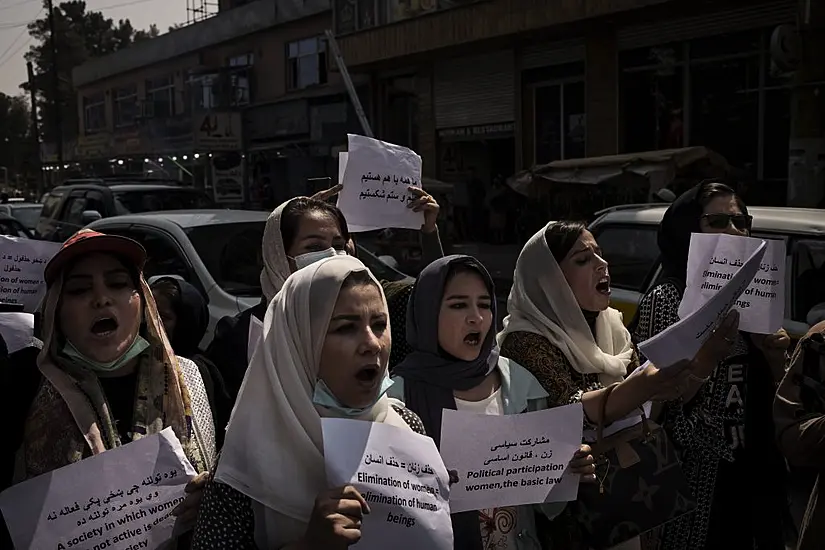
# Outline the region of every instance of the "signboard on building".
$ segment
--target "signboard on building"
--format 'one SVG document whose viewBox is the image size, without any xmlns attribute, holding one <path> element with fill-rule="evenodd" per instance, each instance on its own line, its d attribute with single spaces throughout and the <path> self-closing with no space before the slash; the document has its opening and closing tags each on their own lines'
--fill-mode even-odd
<svg viewBox="0 0 825 550">
<path fill-rule="evenodd" d="M 223 155 L 214 155 L 211 160 L 212 172 L 212 184 L 214 199 L 216 203 L 224 205 L 235 204 L 242 204 L 244 200 L 244 172 L 245 162 L 240 153 L 235 152 Z"/>
<path fill-rule="evenodd" d="M 141 136 L 139 131 L 129 131 L 127 132 L 115 133 L 113 141 L 113 150 L 114 156 L 123 156 L 133 154 L 138 154 L 143 153 Z"/>
<path fill-rule="evenodd" d="M 309 103 L 305 100 L 293 100 L 289 101 L 269 104 L 250 109 L 245 112 L 245 117 L 247 136 L 251 142 L 273 140 L 289 137 L 310 134 L 310 128 Z"/>
<path fill-rule="evenodd" d="M 489 124 L 473 126 L 446 128 L 438 130 L 438 137 L 443 140 L 460 141 L 482 139 L 491 139 L 512 137 L 514 132 L 514 122 L 504 122 L 506 123 Z"/>
<path fill-rule="evenodd" d="M 77 141 L 76 150 L 76 158 L 79 160 L 87 160 L 106 159 L 110 158 L 113 151 L 113 140 L 111 134 L 105 132 L 95 134 L 79 136 Z"/>
<path fill-rule="evenodd" d="M 194 145 L 196 149 L 206 151 L 240 151 L 243 145 L 242 140 L 242 125 L 240 112 L 222 112 L 198 115 L 193 118 L 194 124 L 193 132 L 194 136 Z"/>
</svg>

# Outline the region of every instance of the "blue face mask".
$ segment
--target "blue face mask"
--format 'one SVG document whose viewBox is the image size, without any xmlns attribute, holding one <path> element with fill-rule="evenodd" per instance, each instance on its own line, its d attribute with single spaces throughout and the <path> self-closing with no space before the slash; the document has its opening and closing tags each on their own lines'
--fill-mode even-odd
<svg viewBox="0 0 825 550">
<path fill-rule="evenodd" d="M 63 346 L 62 353 L 77 363 L 94 371 L 105 372 L 115 371 L 139 355 L 150 346 L 149 342 L 145 340 L 142 336 L 138 335 L 132 344 L 121 357 L 113 361 L 104 363 L 93 360 L 85 356 L 67 339 L 65 345 Z"/>
<path fill-rule="evenodd" d="M 317 262 L 323 259 L 333 257 L 337 255 L 346 255 L 346 251 L 342 250 L 337 250 L 331 247 L 324 250 L 311 252 L 299 255 L 293 258 L 292 258 L 296 265 L 296 269 L 301 269 Z"/>
<path fill-rule="evenodd" d="M 375 397 L 373 402 L 366 407 L 362 408 L 349 408 L 341 404 L 323 380 L 318 379 L 315 388 L 312 400 L 314 404 L 330 409 L 344 416 L 355 417 L 362 416 L 372 408 L 384 395 L 395 382 L 390 378 L 388 371 L 385 374 L 378 392 Z"/>
</svg>

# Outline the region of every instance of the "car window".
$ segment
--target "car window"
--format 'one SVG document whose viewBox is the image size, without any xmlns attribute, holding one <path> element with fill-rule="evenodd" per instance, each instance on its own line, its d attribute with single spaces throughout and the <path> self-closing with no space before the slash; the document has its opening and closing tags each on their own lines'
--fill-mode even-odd
<svg viewBox="0 0 825 550">
<path fill-rule="evenodd" d="M 825 308 L 825 266 L 825 239 L 796 239 L 792 245 L 792 268 L 793 276 L 786 280 L 794 282 L 792 286 L 792 317 L 794 321 L 806 323 L 813 309 Z"/>
<path fill-rule="evenodd" d="M 52 219 L 57 215 L 57 210 L 62 198 L 62 194 L 56 193 L 51 193 L 46 195 L 43 202 L 43 208 L 41 212 L 41 218 Z"/>
<path fill-rule="evenodd" d="M 42 207 L 41 205 L 28 205 L 24 206 L 18 206 L 12 209 L 11 210 L 11 214 L 27 228 L 32 229 L 37 225 Z"/>
<path fill-rule="evenodd" d="M 142 244 L 146 251 L 147 258 L 144 270 L 145 279 L 159 275 L 176 275 L 191 283 L 190 274 L 187 262 L 183 258 L 172 238 L 162 233 L 135 228 L 123 229 L 119 228 L 113 229 L 105 228 L 101 230 L 108 234 L 115 234 L 131 238 Z"/>
<path fill-rule="evenodd" d="M 90 191 L 86 193 L 86 210 L 91 211 L 96 211 L 101 214 L 102 217 L 106 215 L 105 208 L 104 197 L 102 193 L 98 191 Z"/>
<path fill-rule="evenodd" d="M 214 202 L 204 193 L 192 190 L 172 189 L 165 190 L 114 191 L 113 195 L 116 213 L 120 215 L 131 213 L 137 213 L 157 211 L 214 208 Z"/>
<path fill-rule="evenodd" d="M 266 221 L 239 223 L 197 226 L 188 229 L 187 234 L 195 250 L 212 277 L 223 290 L 235 296 L 261 296 L 260 276 L 262 265 L 261 254 L 263 233 Z"/>
<path fill-rule="evenodd" d="M 83 225 L 82 214 L 86 207 L 86 198 L 83 196 L 70 196 L 68 200 L 63 221 L 70 225 L 71 229 L 80 229 Z"/>
<path fill-rule="evenodd" d="M 12 220 L 0 220 L 0 235 L 3 235 L 15 237 L 28 237 L 20 224 Z"/>
<path fill-rule="evenodd" d="M 602 256 L 608 262 L 611 281 L 613 287 L 641 292 L 645 281 L 649 273 L 656 263 L 659 257 L 659 250 L 657 240 L 657 225 L 604 225 L 593 229 L 594 236 L 602 250 Z"/>
</svg>

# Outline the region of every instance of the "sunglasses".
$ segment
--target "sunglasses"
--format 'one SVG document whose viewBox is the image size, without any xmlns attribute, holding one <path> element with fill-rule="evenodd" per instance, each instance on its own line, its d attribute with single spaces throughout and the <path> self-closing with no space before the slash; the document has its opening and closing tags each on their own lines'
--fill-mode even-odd
<svg viewBox="0 0 825 550">
<path fill-rule="evenodd" d="M 712 229 L 725 229 L 732 224 L 738 230 L 742 231 L 751 229 L 753 217 L 749 215 L 739 214 L 718 213 L 706 214 L 701 216 Z"/>
</svg>

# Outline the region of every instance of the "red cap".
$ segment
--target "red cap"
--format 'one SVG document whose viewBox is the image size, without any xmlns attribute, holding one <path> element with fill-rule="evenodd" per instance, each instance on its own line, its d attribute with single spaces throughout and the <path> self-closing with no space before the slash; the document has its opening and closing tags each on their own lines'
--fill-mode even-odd
<svg viewBox="0 0 825 550">
<path fill-rule="evenodd" d="M 86 254 L 97 253 L 112 253 L 129 261 L 133 266 L 142 271 L 146 258 L 146 252 L 142 245 L 133 239 L 116 235 L 109 235 L 88 229 L 81 229 L 63 243 L 62 247 L 51 259 L 45 267 L 44 278 L 47 286 L 51 286 L 54 280 L 67 265 L 75 259 Z"/>
</svg>

